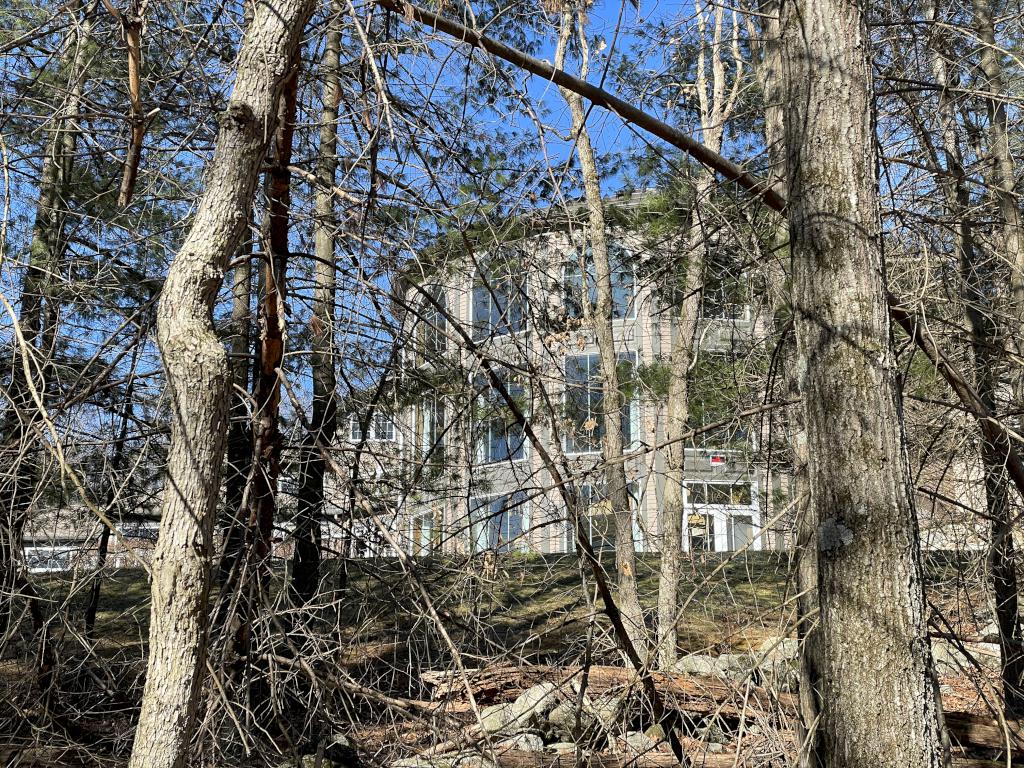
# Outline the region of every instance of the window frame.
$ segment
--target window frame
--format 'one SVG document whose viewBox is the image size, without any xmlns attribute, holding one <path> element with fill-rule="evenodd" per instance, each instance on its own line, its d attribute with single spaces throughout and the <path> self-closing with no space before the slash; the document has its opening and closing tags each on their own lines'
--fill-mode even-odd
<svg viewBox="0 0 1024 768">
<path fill-rule="evenodd" d="M 473 391 L 473 406 L 470 410 L 471 442 L 474 461 L 480 465 L 491 465 L 503 463 L 515 463 L 527 460 L 529 453 L 529 444 L 524 427 L 515 422 L 514 426 L 519 430 L 518 445 L 514 453 L 508 450 L 513 444 L 510 429 L 513 424 L 501 418 L 499 412 L 482 419 L 478 418 L 475 410 L 477 406 L 482 404 L 489 409 L 494 408 L 503 409 L 507 407 L 503 400 L 483 374 L 478 374 L 471 379 L 471 387 Z M 525 384 L 514 381 L 515 377 L 500 376 L 511 396 L 527 398 L 528 391 Z M 499 444 L 503 439 L 507 455 L 495 457 L 490 450 L 496 443 L 496 438 Z M 499 422 L 504 424 L 504 438 L 491 431 Z M 480 428 L 486 422 L 486 439 L 482 440 Z"/>
<path fill-rule="evenodd" d="M 565 354 L 562 367 L 563 385 L 563 407 L 565 414 L 567 428 L 563 430 L 563 450 L 568 455 L 574 456 L 589 455 L 602 452 L 601 442 L 603 434 L 603 424 L 594 413 L 593 396 L 596 392 L 603 402 L 603 393 L 599 384 L 595 389 L 591 384 L 595 379 L 593 360 L 597 361 L 596 367 L 597 377 L 600 376 L 600 353 L 586 353 Z M 569 415 L 570 393 L 574 390 L 584 389 L 587 394 L 587 417 L 580 425 L 593 418 L 598 423 L 592 431 L 594 437 L 589 438 L 591 447 L 581 448 L 575 433 L 576 419 Z M 640 397 L 634 392 L 633 397 L 624 402 L 622 407 L 624 450 L 630 450 L 640 445 Z M 583 388 L 577 384 L 570 384 L 568 374 L 569 360 L 588 358 L 587 371 L 588 377 Z M 633 349 L 618 353 L 618 363 L 628 362 L 636 369 L 639 364 L 639 353 Z"/>
<path fill-rule="evenodd" d="M 419 331 L 418 336 L 421 348 L 421 353 L 425 358 L 434 355 L 440 355 L 447 351 L 448 343 L 447 331 L 448 327 L 448 308 L 447 293 L 442 285 L 430 284 L 421 288 L 422 294 L 420 298 L 420 312 L 418 320 Z M 440 309 L 431 302 L 428 295 L 440 305 Z"/>
<path fill-rule="evenodd" d="M 383 412 L 375 410 L 366 424 L 370 435 L 364 439 L 364 433 L 362 427 L 362 417 L 356 412 L 350 412 L 348 436 L 350 443 L 399 443 L 399 433 L 396 421 L 393 416 Z M 390 437 L 380 437 L 379 419 L 386 420 Z"/>
<path fill-rule="evenodd" d="M 477 342 L 491 337 L 513 336 L 527 331 L 529 324 L 529 283 L 524 271 L 519 282 L 510 267 L 504 273 L 493 269 L 495 261 L 491 260 L 473 272 L 470 296 L 470 328 L 472 339 Z M 478 295 L 486 298 L 487 312 L 486 325 L 478 314 Z M 496 299 L 500 304 L 502 296 L 499 292 L 500 286 L 506 286 L 504 297 L 504 306 L 498 311 L 495 304 Z M 518 321 L 515 328 L 510 320 L 514 311 L 518 311 Z"/>
</svg>

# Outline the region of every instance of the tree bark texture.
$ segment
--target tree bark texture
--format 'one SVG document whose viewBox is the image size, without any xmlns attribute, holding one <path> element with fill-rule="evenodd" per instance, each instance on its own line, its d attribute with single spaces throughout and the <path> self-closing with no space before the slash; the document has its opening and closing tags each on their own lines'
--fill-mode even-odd
<svg viewBox="0 0 1024 768">
<path fill-rule="evenodd" d="M 814 567 L 801 569 L 799 589 L 817 597 L 818 616 L 802 616 L 806 629 L 802 653 L 814 702 L 813 721 L 807 721 L 806 763 L 829 768 L 937 767 L 949 764 L 927 632 L 919 541 L 899 406 L 894 355 L 887 312 L 870 104 L 871 71 L 865 11 L 858 3 L 835 0 L 787 0 L 784 10 L 787 171 L 795 323 L 808 443 L 810 499 L 807 512 L 808 535 L 799 556 Z"/>
<path fill-rule="evenodd" d="M 313 0 L 277 0 L 257 7 L 240 49 L 233 93 L 220 121 L 214 156 L 207 171 L 205 189 L 188 235 L 171 265 L 158 309 L 157 336 L 165 366 L 171 407 L 171 435 L 159 538 L 153 559 L 150 643 L 146 681 L 130 764 L 131 768 L 181 768 L 187 760 L 205 656 L 212 541 L 227 429 L 230 377 L 226 353 L 212 327 L 212 311 L 228 260 L 236 251 L 247 227 L 257 177 L 276 124 L 280 94 L 289 75 L 302 28 L 312 9 Z"/>
</svg>

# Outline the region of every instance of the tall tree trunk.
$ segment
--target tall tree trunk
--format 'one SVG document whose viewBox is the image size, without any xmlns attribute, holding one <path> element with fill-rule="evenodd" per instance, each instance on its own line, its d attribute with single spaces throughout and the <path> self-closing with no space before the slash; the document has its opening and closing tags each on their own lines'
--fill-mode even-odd
<svg viewBox="0 0 1024 768">
<path fill-rule="evenodd" d="M 570 109 L 573 133 L 582 174 L 588 215 L 588 235 L 594 265 L 596 288 L 593 324 L 601 365 L 603 421 L 602 458 L 606 465 L 605 474 L 606 494 L 613 511 L 615 532 L 616 596 L 623 623 L 633 647 L 645 658 L 650 645 L 637 589 L 635 544 L 633 538 L 633 511 L 630 502 L 623 458 L 622 412 L 624 401 L 618 378 L 618 356 L 614 341 L 611 267 L 599 173 L 586 122 L 586 112 L 582 97 L 572 91 L 560 89 Z M 563 14 L 555 66 L 562 68 L 570 37 L 576 28 L 583 59 L 580 76 L 585 79 L 588 68 L 588 50 L 582 12 L 566 9 Z M 588 301 L 586 283 L 584 278 L 584 301 Z"/>
<path fill-rule="evenodd" d="M 810 499 L 806 524 L 811 533 L 799 558 L 810 557 L 813 569 L 801 570 L 799 589 L 816 595 L 819 612 L 802 645 L 817 720 L 803 724 L 811 737 L 804 746 L 807 764 L 832 768 L 936 767 L 949 765 L 927 630 L 919 540 L 895 376 L 895 356 L 890 335 L 879 218 L 871 110 L 870 41 L 863 7 L 843 0 L 795 0 L 784 5 L 783 32 L 786 49 L 786 109 L 787 171 L 795 321 L 808 441 Z"/>
<path fill-rule="evenodd" d="M 280 369 L 284 354 L 286 277 L 290 252 L 289 241 L 291 162 L 294 125 L 296 115 L 299 56 L 296 48 L 279 104 L 277 130 L 272 146 L 271 165 L 268 175 L 268 209 L 263 228 L 263 293 L 260 304 L 260 347 L 254 385 L 254 424 L 253 433 L 252 510 L 249 522 L 247 586 L 253 585 L 261 595 L 265 588 L 265 572 L 269 558 L 279 476 L 282 438 L 279 427 L 281 392 Z"/>
<path fill-rule="evenodd" d="M 21 292 L 18 323 L 21 338 L 16 344 L 25 346 L 15 354 L 9 393 L 11 404 L 4 418 L 3 437 L 4 469 L 0 484 L 0 637 L 7 637 L 13 615 L 13 601 L 25 586 L 20 563 L 24 529 L 31 504 L 39 484 L 43 451 L 35 435 L 40 419 L 35 397 L 45 400 L 48 375 L 46 366 L 52 351 L 56 320 L 53 275 L 60 272 L 60 263 L 67 245 L 65 233 L 70 177 L 73 170 L 78 130 L 76 122 L 82 101 L 93 21 L 91 10 L 80 17 L 82 5 L 76 1 L 69 10 L 75 18 L 65 43 L 62 69 L 67 78 L 67 93 L 53 114 L 53 128 L 45 148 L 33 228 Z"/>
<path fill-rule="evenodd" d="M 781 17 L 783 0 L 766 0 L 760 5 L 763 44 L 758 69 L 764 100 L 764 132 L 770 168 L 766 175 L 772 185 L 785 186 L 787 154 L 785 131 L 785 113 L 784 50 L 781 35 Z M 798 584 L 811 584 L 816 580 L 817 564 L 814 521 L 809 508 L 809 494 L 807 438 L 803 405 L 790 408 L 787 414 L 786 438 L 792 474 L 791 484 L 793 511 L 792 543 L 801 554 L 796 563 Z M 779 336 L 782 386 L 788 398 L 798 398 L 801 388 L 796 362 L 797 353 L 786 321 L 779 320 L 791 315 L 792 297 L 786 269 L 779 256 L 789 251 L 789 234 L 786 219 L 780 215 L 776 220 L 771 239 L 772 255 L 765 271 L 768 300 L 774 316 L 775 331 Z M 801 654 L 798 688 L 802 715 L 798 728 L 800 740 L 804 743 L 819 741 L 820 732 L 816 729 L 818 701 L 815 689 L 817 671 L 809 663 L 809 656 Z M 802 590 L 797 597 L 797 637 L 801 647 L 805 638 L 813 631 L 818 616 L 818 594 L 816 590 Z M 766 493 L 772 492 L 770 483 L 766 483 Z"/>
<path fill-rule="evenodd" d="M 166 370 L 171 406 L 171 435 L 159 538 L 153 560 L 151 622 L 146 681 L 130 764 L 130 768 L 182 768 L 188 755 L 205 657 L 213 530 L 224 455 L 230 375 L 226 354 L 212 326 L 212 312 L 227 264 L 245 234 L 257 178 L 277 119 L 279 98 L 290 72 L 302 29 L 313 7 L 313 0 L 278 0 L 257 7 L 242 44 L 232 96 L 221 118 L 214 156 L 207 171 L 207 182 L 192 227 L 170 268 L 158 310 L 157 335 Z"/>
<path fill-rule="evenodd" d="M 710 208 L 707 204 L 715 185 L 713 174 L 700 167 L 693 183 L 694 199 L 685 247 L 686 259 L 680 284 L 673 286 L 677 301 L 669 361 L 670 373 L 666 419 L 666 460 L 665 489 L 661 513 L 661 568 L 658 599 L 659 657 L 662 668 L 668 668 L 676 662 L 677 651 L 678 585 L 682 567 L 682 523 L 684 511 L 685 443 L 679 438 L 689 430 L 689 376 L 700 309 L 707 225 Z M 734 71 L 732 87 L 728 84 L 727 70 L 723 56 L 724 6 L 714 6 L 712 27 L 708 38 L 707 12 L 699 1 L 695 9 L 700 37 L 695 83 L 700 111 L 701 137 L 706 147 L 717 153 L 721 151 L 725 124 L 731 116 L 742 79 L 743 63 L 738 51 L 738 27 L 734 11 L 732 44 Z M 710 79 L 708 79 L 708 57 L 710 53 Z"/>
<path fill-rule="evenodd" d="M 682 569 L 682 527 L 684 514 L 685 442 L 682 437 L 689 430 L 689 373 L 701 297 L 699 286 L 703 269 L 703 244 L 689 238 L 684 276 L 679 287 L 679 297 L 675 315 L 669 362 L 670 376 L 666 407 L 666 466 L 664 494 L 660 514 L 661 562 L 658 599 L 659 662 L 662 669 L 670 669 L 677 659 L 678 633 L 677 626 L 679 607 L 678 590 Z"/>
<path fill-rule="evenodd" d="M 1024 352 L 1024 249 L 1024 226 L 1015 193 L 1014 164 L 1010 153 L 1007 111 L 1003 96 L 1006 92 L 994 26 L 993 0 L 973 0 L 974 19 L 978 38 L 988 120 L 988 151 L 986 181 L 996 204 L 999 227 L 994 240 L 1002 261 L 1009 265 L 1012 327 L 1006 337 L 1013 344 L 1018 355 Z M 1002 678 L 1006 708 L 1015 714 L 1024 713 L 1024 648 L 1019 611 L 1017 560 L 1013 535 L 1013 518 L 1003 452 L 986 440 L 983 444 L 986 492 L 991 518 L 988 572 L 993 592 L 1002 660 Z M 998 412 L 995 394 L 998 382 L 994 381 L 993 354 L 988 351 L 998 335 L 989 318 L 978 316 L 971 318 L 972 332 L 983 334 L 975 348 L 979 377 L 979 394 L 993 413 Z M 1020 412 L 1024 399 L 1024 375 L 1017 370 L 1012 383 L 1015 410 Z M 973 271 L 984 267 L 975 258 L 971 261 Z"/>
<path fill-rule="evenodd" d="M 325 498 L 325 468 L 320 449 L 332 445 L 337 428 L 335 363 L 334 358 L 334 308 L 336 292 L 335 257 L 335 235 L 337 223 L 332 188 L 335 183 L 337 167 L 337 137 L 338 103 L 340 96 L 340 22 L 343 10 L 340 0 L 332 3 L 333 16 L 327 33 L 322 68 L 324 80 L 316 193 L 315 246 L 315 283 L 310 327 L 312 350 L 311 361 L 313 385 L 312 418 L 303 453 L 295 528 L 295 547 L 292 582 L 293 594 L 297 603 L 308 603 L 316 594 L 320 580 L 321 517 Z"/>
</svg>

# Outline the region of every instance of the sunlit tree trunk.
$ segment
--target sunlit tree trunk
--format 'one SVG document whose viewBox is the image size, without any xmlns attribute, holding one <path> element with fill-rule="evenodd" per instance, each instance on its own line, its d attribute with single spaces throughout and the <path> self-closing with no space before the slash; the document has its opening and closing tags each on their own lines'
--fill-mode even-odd
<svg viewBox="0 0 1024 768">
<path fill-rule="evenodd" d="M 213 531 L 223 463 L 231 376 L 225 351 L 212 326 L 212 310 L 229 261 L 245 235 L 257 178 L 276 124 L 281 93 L 292 70 L 300 34 L 313 6 L 312 0 L 279 0 L 257 7 L 242 44 L 231 99 L 221 116 L 215 151 L 206 174 L 205 190 L 188 234 L 169 270 L 158 311 L 157 336 L 165 366 L 171 413 L 171 433 L 159 538 L 153 559 L 149 654 L 145 686 L 130 764 L 131 768 L 182 768 L 188 756 L 205 658 Z"/>
<path fill-rule="evenodd" d="M 560 89 L 570 109 L 573 134 L 583 179 L 588 218 L 588 241 L 591 248 L 596 284 L 596 299 L 593 309 L 593 326 L 601 364 L 603 438 L 602 443 L 602 459 L 606 463 L 605 480 L 607 500 L 612 506 L 615 530 L 616 598 L 629 639 L 641 657 L 646 657 L 650 645 L 637 589 L 635 544 L 633 538 L 633 512 L 630 502 L 623 458 L 625 449 L 622 428 L 624 398 L 620 386 L 618 372 L 619 357 L 615 347 L 613 327 L 613 305 L 611 267 L 599 173 L 586 122 L 586 110 L 582 97 L 566 89 Z M 581 13 L 566 9 L 563 15 L 555 66 L 562 68 L 569 41 L 574 29 L 578 29 L 578 40 L 583 59 L 580 76 L 586 78 L 588 66 L 588 47 Z M 584 279 L 584 302 L 589 300 Z"/>
<path fill-rule="evenodd" d="M 666 407 L 666 461 L 665 488 L 661 513 L 661 566 L 658 601 L 659 657 L 662 668 L 669 668 L 677 659 L 678 584 L 682 569 L 682 525 L 684 512 L 685 442 L 679 438 L 689 430 L 689 378 L 700 308 L 705 246 L 711 209 L 708 203 L 715 187 L 715 180 L 709 170 L 700 167 L 692 184 L 694 199 L 690 214 L 691 219 L 685 242 L 685 261 L 680 266 L 678 284 L 672 286 L 674 295 L 673 328 L 669 360 L 670 376 Z M 709 13 L 698 0 L 695 10 L 700 41 L 696 65 L 695 87 L 700 113 L 701 137 L 705 146 L 715 152 L 721 152 L 725 123 L 731 117 L 742 80 L 743 63 L 738 46 L 738 21 L 733 10 L 732 37 L 733 71 L 731 87 L 723 51 L 725 7 L 718 5 L 710 12 L 711 24 L 708 30 Z"/>
<path fill-rule="evenodd" d="M 810 498 L 807 517 L 808 536 L 798 557 L 809 557 L 814 569 L 801 570 L 799 589 L 817 595 L 818 616 L 801 618 L 809 623 L 802 651 L 811 689 L 802 693 L 814 705 L 804 714 L 806 764 L 832 768 L 937 767 L 949 764 L 928 637 L 920 548 L 896 382 L 895 357 L 890 332 L 881 241 L 871 105 L 870 43 L 864 9 L 856 3 L 836 0 L 795 0 L 784 5 L 787 172 L 794 311 L 808 443 Z"/>
</svg>

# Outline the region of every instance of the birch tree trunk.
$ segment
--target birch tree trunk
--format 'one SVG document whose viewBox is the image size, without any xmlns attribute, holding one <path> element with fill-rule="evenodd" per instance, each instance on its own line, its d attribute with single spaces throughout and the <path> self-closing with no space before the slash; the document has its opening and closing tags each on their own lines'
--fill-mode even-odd
<svg viewBox="0 0 1024 768">
<path fill-rule="evenodd" d="M 275 0 L 257 7 L 240 49 L 233 92 L 227 108 L 221 116 L 215 152 L 207 172 L 205 188 L 191 228 L 169 270 L 158 311 L 157 336 L 165 366 L 171 406 L 171 435 L 159 538 L 153 560 L 150 638 L 146 681 L 130 764 L 131 768 L 182 768 L 188 756 L 205 656 L 212 539 L 225 445 L 230 377 L 225 351 L 212 327 L 212 311 L 228 260 L 245 235 L 257 176 L 276 123 L 278 102 L 298 46 L 300 34 L 313 6 L 312 0 Z"/>
<path fill-rule="evenodd" d="M 871 115 L 871 71 L 865 10 L 857 3 L 838 0 L 795 0 L 784 5 L 787 172 L 795 322 L 809 452 L 808 552 L 813 569 L 801 570 L 799 589 L 816 596 L 819 612 L 806 637 L 802 651 L 811 689 L 801 693 L 814 699 L 814 721 L 806 721 L 805 764 L 833 768 L 936 768 L 949 764 L 927 632 L 920 548 L 895 377 L 895 362 L 886 303 Z"/>
<path fill-rule="evenodd" d="M 636 582 L 636 554 L 633 536 L 633 512 L 630 502 L 625 472 L 622 415 L 624 401 L 618 378 L 618 356 L 614 341 L 611 267 L 599 173 L 586 122 L 586 110 L 581 96 L 566 89 L 559 89 L 570 109 L 572 129 L 583 179 L 588 218 L 588 236 L 594 265 L 596 293 L 593 315 L 593 326 L 601 364 L 603 438 L 602 443 L 602 459 L 606 463 L 605 478 L 607 500 L 612 506 L 615 531 L 616 599 L 629 640 L 641 658 L 646 658 L 650 646 Z M 563 12 L 555 66 L 562 69 L 572 29 L 577 28 L 582 60 L 580 77 L 585 79 L 588 71 L 588 46 L 581 13 L 567 8 Z M 583 301 L 589 301 L 585 277 Z"/>
<path fill-rule="evenodd" d="M 335 363 L 334 358 L 334 308 L 336 292 L 335 256 L 335 232 L 337 224 L 332 188 L 335 183 L 337 168 L 338 101 L 340 96 L 340 21 L 343 10 L 339 0 L 332 4 L 333 18 L 327 33 L 322 68 L 324 80 L 315 199 L 316 215 L 314 226 L 315 245 L 314 286 L 311 325 L 313 396 L 311 421 L 300 472 L 292 584 L 294 597 L 298 603 L 307 603 L 315 596 L 320 580 L 321 517 L 325 498 L 325 466 L 319 449 L 332 445 L 337 428 Z"/>
</svg>

